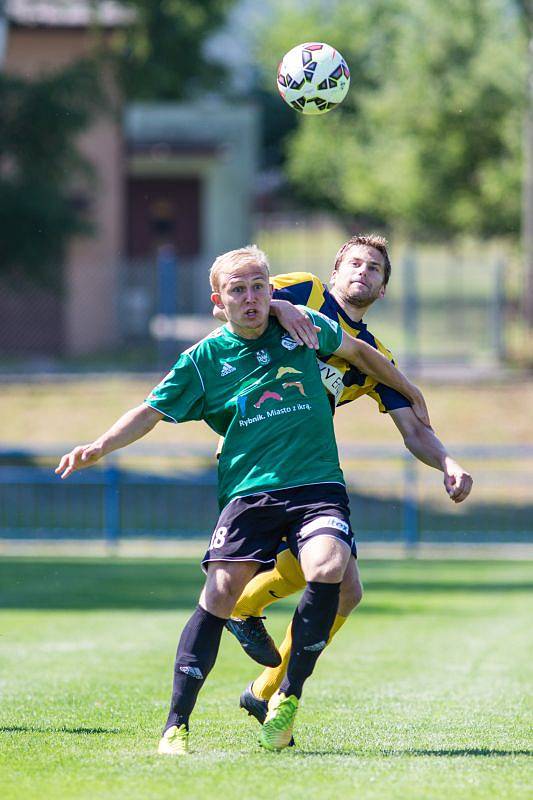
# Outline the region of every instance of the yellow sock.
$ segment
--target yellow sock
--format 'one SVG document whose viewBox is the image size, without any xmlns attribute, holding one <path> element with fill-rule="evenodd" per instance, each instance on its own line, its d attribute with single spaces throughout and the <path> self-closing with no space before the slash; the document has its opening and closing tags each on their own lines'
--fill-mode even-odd
<svg viewBox="0 0 533 800">
<path fill-rule="evenodd" d="M 305 587 L 306 582 L 298 562 L 288 548 L 279 554 L 274 569 L 255 576 L 246 586 L 233 611 L 232 616 L 242 618 L 249 616 L 261 616 L 264 608 L 277 600 L 288 596 Z"/>
<path fill-rule="evenodd" d="M 264 700 L 269 701 L 273 694 L 278 690 L 285 675 L 291 653 L 292 639 L 292 620 L 286 631 L 285 638 L 278 649 L 282 659 L 281 664 L 275 668 L 266 668 L 257 679 L 253 682 L 252 689 L 255 696 Z M 328 644 L 345 622 L 347 618 L 337 614 L 334 620 L 330 633 Z"/>
<path fill-rule="evenodd" d="M 328 645 L 332 639 L 344 624 L 348 618 L 345 616 L 341 616 L 337 614 L 334 620 L 330 633 L 328 640 Z"/>
</svg>

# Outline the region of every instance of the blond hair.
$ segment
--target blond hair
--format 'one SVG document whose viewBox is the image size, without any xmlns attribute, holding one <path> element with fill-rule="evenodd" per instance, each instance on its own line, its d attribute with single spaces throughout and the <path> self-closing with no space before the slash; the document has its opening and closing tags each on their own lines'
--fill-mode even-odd
<svg viewBox="0 0 533 800">
<path fill-rule="evenodd" d="M 229 251 L 217 257 L 210 269 L 209 277 L 212 292 L 220 292 L 220 275 L 231 270 L 252 266 L 262 267 L 266 269 L 267 274 L 269 274 L 269 263 L 266 254 L 254 244 L 245 247 Z"/>
<path fill-rule="evenodd" d="M 382 254 L 384 259 L 384 278 L 383 285 L 386 286 L 390 278 L 391 270 L 391 264 L 387 249 L 388 242 L 384 237 L 374 234 L 362 234 L 353 236 L 340 247 L 335 257 L 333 272 L 337 270 L 347 250 L 356 245 L 363 245 L 372 247 Z"/>
</svg>

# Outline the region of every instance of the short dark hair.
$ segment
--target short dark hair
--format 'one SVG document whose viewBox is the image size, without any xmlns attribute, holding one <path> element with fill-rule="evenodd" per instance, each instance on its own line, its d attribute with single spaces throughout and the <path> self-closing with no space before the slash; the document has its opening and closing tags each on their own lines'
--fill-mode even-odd
<svg viewBox="0 0 533 800">
<path fill-rule="evenodd" d="M 333 272 L 337 270 L 345 254 L 352 246 L 359 245 L 363 245 L 372 247 L 380 252 L 384 258 L 384 280 L 383 285 L 387 286 L 391 272 L 391 264 L 387 249 L 388 242 L 384 237 L 374 234 L 363 234 L 359 235 L 354 235 L 341 246 L 335 257 Z"/>
</svg>

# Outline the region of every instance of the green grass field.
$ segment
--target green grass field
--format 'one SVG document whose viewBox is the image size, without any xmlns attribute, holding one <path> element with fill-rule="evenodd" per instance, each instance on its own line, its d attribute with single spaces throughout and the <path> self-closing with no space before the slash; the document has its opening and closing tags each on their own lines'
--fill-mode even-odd
<svg viewBox="0 0 533 800">
<path fill-rule="evenodd" d="M 174 652 L 179 631 L 195 603 L 202 577 L 197 563 L 189 561 L 3 559 L 0 563 L 2 698 L 0 717 L 0 783 L 2 800 L 41 798 L 111 799 L 164 798 L 259 798 L 352 798 L 360 800 L 463 800 L 531 797 L 531 707 L 526 698 L 532 658 L 527 649 L 532 564 L 524 562 L 410 561 L 369 561 L 361 565 L 367 593 L 364 602 L 323 655 L 306 689 L 295 733 L 298 747 L 277 755 L 264 752 L 257 745 L 258 724 L 238 709 L 238 695 L 257 670 L 226 633 L 218 662 L 202 694 L 191 725 L 194 754 L 184 763 L 154 755 L 160 729 L 166 715 Z M 279 637 L 289 618 L 293 604 L 286 601 L 271 610 L 267 625 Z"/>
</svg>

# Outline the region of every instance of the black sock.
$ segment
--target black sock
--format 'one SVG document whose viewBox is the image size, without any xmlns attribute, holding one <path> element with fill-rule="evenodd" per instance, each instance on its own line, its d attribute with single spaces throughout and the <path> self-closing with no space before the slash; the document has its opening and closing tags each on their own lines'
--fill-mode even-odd
<svg viewBox="0 0 533 800">
<path fill-rule="evenodd" d="M 308 582 L 294 615 L 292 623 L 292 650 L 285 677 L 282 682 L 279 691 L 286 695 L 294 695 L 298 698 L 301 696 L 304 682 L 312 674 L 316 661 L 327 643 L 332 625 L 337 612 L 340 588 L 340 583 L 334 583 Z"/>
<path fill-rule="evenodd" d="M 222 633 L 226 619 L 215 616 L 198 605 L 195 611 L 186 624 L 180 637 L 175 660 L 172 697 L 170 711 L 164 731 L 173 725 L 179 726 L 185 724 L 188 729 L 189 717 L 195 705 L 198 694 L 215 662 L 218 652 Z"/>
</svg>

